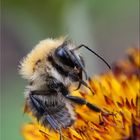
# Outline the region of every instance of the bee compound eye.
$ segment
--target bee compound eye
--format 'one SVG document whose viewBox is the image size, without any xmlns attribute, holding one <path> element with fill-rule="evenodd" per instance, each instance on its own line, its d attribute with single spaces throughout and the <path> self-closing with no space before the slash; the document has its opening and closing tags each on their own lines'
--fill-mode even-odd
<svg viewBox="0 0 140 140">
<path fill-rule="evenodd" d="M 67 59 L 68 56 L 65 50 L 63 49 L 65 48 L 60 48 L 56 50 L 56 55 L 61 59 Z"/>
<path fill-rule="evenodd" d="M 73 61 L 71 57 L 73 56 L 68 53 L 69 51 L 69 50 L 62 48 L 58 48 L 56 51 L 56 55 L 61 62 L 63 64 L 69 66 L 73 68 L 75 66 L 75 62 Z"/>
</svg>

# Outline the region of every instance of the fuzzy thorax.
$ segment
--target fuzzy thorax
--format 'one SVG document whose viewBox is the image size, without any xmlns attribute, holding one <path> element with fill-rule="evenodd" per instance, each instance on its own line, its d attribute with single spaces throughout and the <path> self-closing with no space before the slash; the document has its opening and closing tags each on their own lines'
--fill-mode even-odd
<svg viewBox="0 0 140 140">
<path fill-rule="evenodd" d="M 39 44 L 37 44 L 33 50 L 22 60 L 20 64 L 20 68 L 19 72 L 23 77 L 24 78 L 29 80 L 32 79 L 36 68 L 36 64 L 39 60 L 40 61 L 45 63 L 46 62 L 45 59 L 46 61 L 46 56 L 51 53 L 52 50 L 58 47 L 64 42 L 65 38 L 61 38 L 57 39 L 48 39 L 40 41 Z M 43 67 L 43 64 L 42 65 Z"/>
</svg>

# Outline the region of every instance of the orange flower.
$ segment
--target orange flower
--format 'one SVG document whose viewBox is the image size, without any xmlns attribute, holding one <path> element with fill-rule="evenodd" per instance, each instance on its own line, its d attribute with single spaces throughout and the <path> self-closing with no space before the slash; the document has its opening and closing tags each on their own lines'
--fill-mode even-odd
<svg viewBox="0 0 140 140">
<path fill-rule="evenodd" d="M 128 50 L 128 56 L 125 60 L 121 60 L 115 63 L 112 70 L 107 73 L 94 77 L 89 83 L 91 87 L 95 92 L 95 96 L 89 91 L 76 91 L 72 92 L 73 95 L 82 97 L 83 98 L 105 110 L 112 113 L 112 115 L 103 114 L 92 111 L 85 106 L 75 105 L 75 110 L 77 114 L 77 119 L 74 124 L 74 125 L 66 129 L 62 129 L 62 135 L 63 139 L 74 140 L 113 140 L 111 139 L 117 140 L 140 139 L 140 92 L 139 94 L 140 88 L 139 74 L 140 70 L 140 54 L 139 56 L 140 51 L 136 48 L 132 48 Z M 22 133 L 25 139 L 26 140 L 59 140 L 59 133 L 40 126 L 36 121 L 32 123 L 26 124 L 22 127 Z"/>
</svg>

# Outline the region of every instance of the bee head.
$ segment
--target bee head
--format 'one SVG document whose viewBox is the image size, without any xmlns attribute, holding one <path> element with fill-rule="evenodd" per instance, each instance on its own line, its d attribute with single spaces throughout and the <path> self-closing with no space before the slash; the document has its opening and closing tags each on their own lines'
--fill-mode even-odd
<svg viewBox="0 0 140 140">
<path fill-rule="evenodd" d="M 70 42 L 65 41 L 64 43 L 55 50 L 55 56 L 59 61 L 60 62 L 66 67 L 69 67 L 71 72 L 72 73 L 76 75 L 78 75 L 82 73 L 82 70 L 85 74 L 87 79 L 87 75 L 84 68 L 85 66 L 84 67 L 84 62 L 81 56 L 76 53 L 71 46 L 73 46 L 73 44 L 68 43 Z"/>
</svg>

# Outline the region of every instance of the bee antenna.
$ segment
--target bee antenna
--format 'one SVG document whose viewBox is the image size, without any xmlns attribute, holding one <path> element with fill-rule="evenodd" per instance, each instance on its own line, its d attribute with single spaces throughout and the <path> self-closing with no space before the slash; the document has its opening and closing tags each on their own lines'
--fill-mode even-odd
<svg viewBox="0 0 140 140">
<path fill-rule="evenodd" d="M 81 44 L 81 45 L 73 49 L 74 50 L 81 49 L 79 48 L 83 47 L 87 49 L 94 54 L 99 58 L 107 65 L 110 70 L 111 68 L 111 67 L 104 58 L 103 58 L 98 54 L 85 45 L 83 44 Z"/>
<path fill-rule="evenodd" d="M 73 55 L 73 57 L 74 57 L 76 61 L 80 67 L 83 71 L 85 75 L 86 81 L 88 78 L 88 76 L 85 69 L 84 68 L 83 64 L 78 60 L 77 56 Z M 74 50 L 70 50 L 71 53 L 73 54 Z"/>
</svg>

